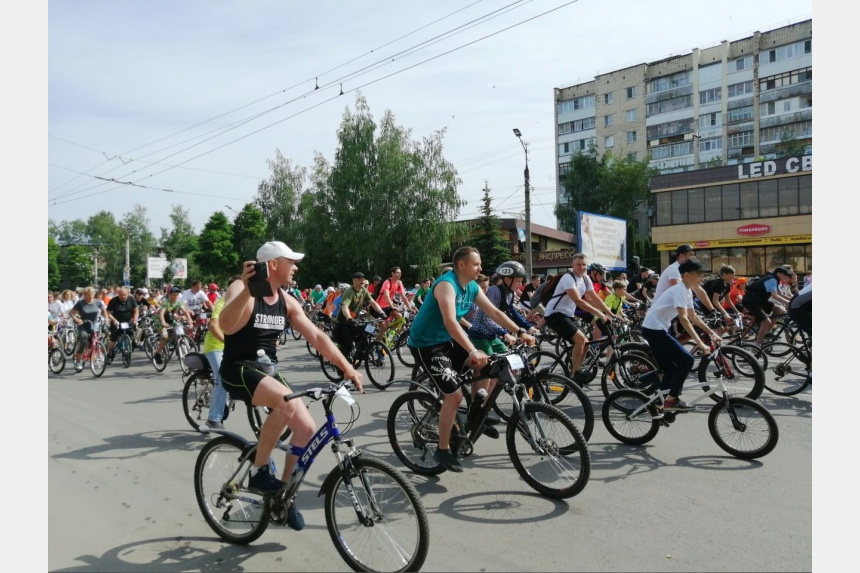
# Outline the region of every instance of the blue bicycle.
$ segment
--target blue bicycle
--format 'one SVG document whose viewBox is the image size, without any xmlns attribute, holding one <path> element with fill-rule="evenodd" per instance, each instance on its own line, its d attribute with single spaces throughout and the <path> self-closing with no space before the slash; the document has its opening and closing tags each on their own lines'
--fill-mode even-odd
<svg viewBox="0 0 860 573">
<path fill-rule="evenodd" d="M 317 455 L 329 443 L 338 461 L 322 484 L 319 494 L 325 496 L 325 515 L 328 531 L 339 554 L 354 571 L 418 571 L 424 563 L 429 547 L 429 524 L 425 509 L 415 488 L 395 467 L 382 460 L 371 457 L 354 447 L 351 439 L 344 439 L 343 435 L 354 421 L 354 416 L 343 433 L 338 427 L 331 408 L 334 398 L 341 398 L 353 407 L 355 403 L 345 386 L 349 380 L 326 388 L 316 388 L 284 396 L 285 401 L 303 397 L 322 402 L 326 419 L 305 448 L 298 452 L 299 459 L 287 489 L 275 494 L 264 494 L 249 487 L 249 474 L 258 444 L 226 430 L 211 430 L 221 435 L 204 446 L 197 459 L 194 478 L 196 497 L 206 522 L 225 541 L 245 545 L 259 538 L 270 524 L 285 525 L 296 494 Z M 291 449 L 288 443 L 279 440 L 277 448 L 286 452 Z"/>
</svg>

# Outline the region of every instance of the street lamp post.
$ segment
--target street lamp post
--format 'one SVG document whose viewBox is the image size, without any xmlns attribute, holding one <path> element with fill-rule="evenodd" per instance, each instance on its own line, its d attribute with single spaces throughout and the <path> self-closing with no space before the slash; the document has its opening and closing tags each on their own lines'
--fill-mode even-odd
<svg viewBox="0 0 860 573">
<path fill-rule="evenodd" d="M 525 154 L 524 183 L 525 193 L 525 232 L 526 236 L 525 255 L 525 264 L 527 277 L 531 277 L 532 273 L 532 247 L 531 228 L 530 205 L 530 190 L 527 143 L 523 142 L 520 130 L 514 127 L 513 131 L 523 147 Z"/>
</svg>

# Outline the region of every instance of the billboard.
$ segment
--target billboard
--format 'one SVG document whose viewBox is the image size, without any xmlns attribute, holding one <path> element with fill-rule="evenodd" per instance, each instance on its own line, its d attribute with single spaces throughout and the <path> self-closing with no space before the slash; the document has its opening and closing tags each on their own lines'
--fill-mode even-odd
<svg viewBox="0 0 860 573">
<path fill-rule="evenodd" d="M 600 263 L 608 269 L 616 271 L 627 271 L 626 251 L 627 220 L 580 211 L 577 218 L 578 242 L 581 252 L 587 255 L 589 264 L 594 263 Z"/>
<path fill-rule="evenodd" d="M 147 279 L 162 279 L 166 268 L 171 265 L 173 269 L 173 279 L 187 279 L 187 258 L 175 258 L 172 263 L 165 258 L 157 257 L 148 257 L 147 262 Z"/>
</svg>

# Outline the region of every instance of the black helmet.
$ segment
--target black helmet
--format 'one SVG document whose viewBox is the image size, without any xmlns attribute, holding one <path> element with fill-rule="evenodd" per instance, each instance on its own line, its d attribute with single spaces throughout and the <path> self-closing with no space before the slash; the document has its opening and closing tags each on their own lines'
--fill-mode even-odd
<svg viewBox="0 0 860 573">
<path fill-rule="evenodd" d="M 524 279 L 527 277 L 525 268 L 522 264 L 516 261 L 510 260 L 501 264 L 496 270 L 496 274 L 500 278 L 512 278 L 519 277 Z"/>
<path fill-rule="evenodd" d="M 593 263 L 590 268 L 590 271 L 595 272 L 606 274 L 606 269 L 602 264 L 598 263 Z"/>
</svg>

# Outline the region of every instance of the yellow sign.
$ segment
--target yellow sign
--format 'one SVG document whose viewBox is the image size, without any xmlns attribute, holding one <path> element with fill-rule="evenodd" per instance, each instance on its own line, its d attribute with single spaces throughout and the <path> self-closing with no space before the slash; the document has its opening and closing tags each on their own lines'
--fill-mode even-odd
<svg viewBox="0 0 860 573">
<path fill-rule="evenodd" d="M 764 246 L 768 245 L 789 244 L 808 244 L 812 243 L 812 234 L 798 235 L 775 237 L 738 238 L 718 240 L 702 241 L 692 241 L 689 243 L 680 242 L 676 243 L 663 243 L 657 245 L 658 251 L 671 251 L 676 249 L 679 245 L 686 244 L 691 244 L 696 249 L 704 249 L 730 247 Z"/>
</svg>

